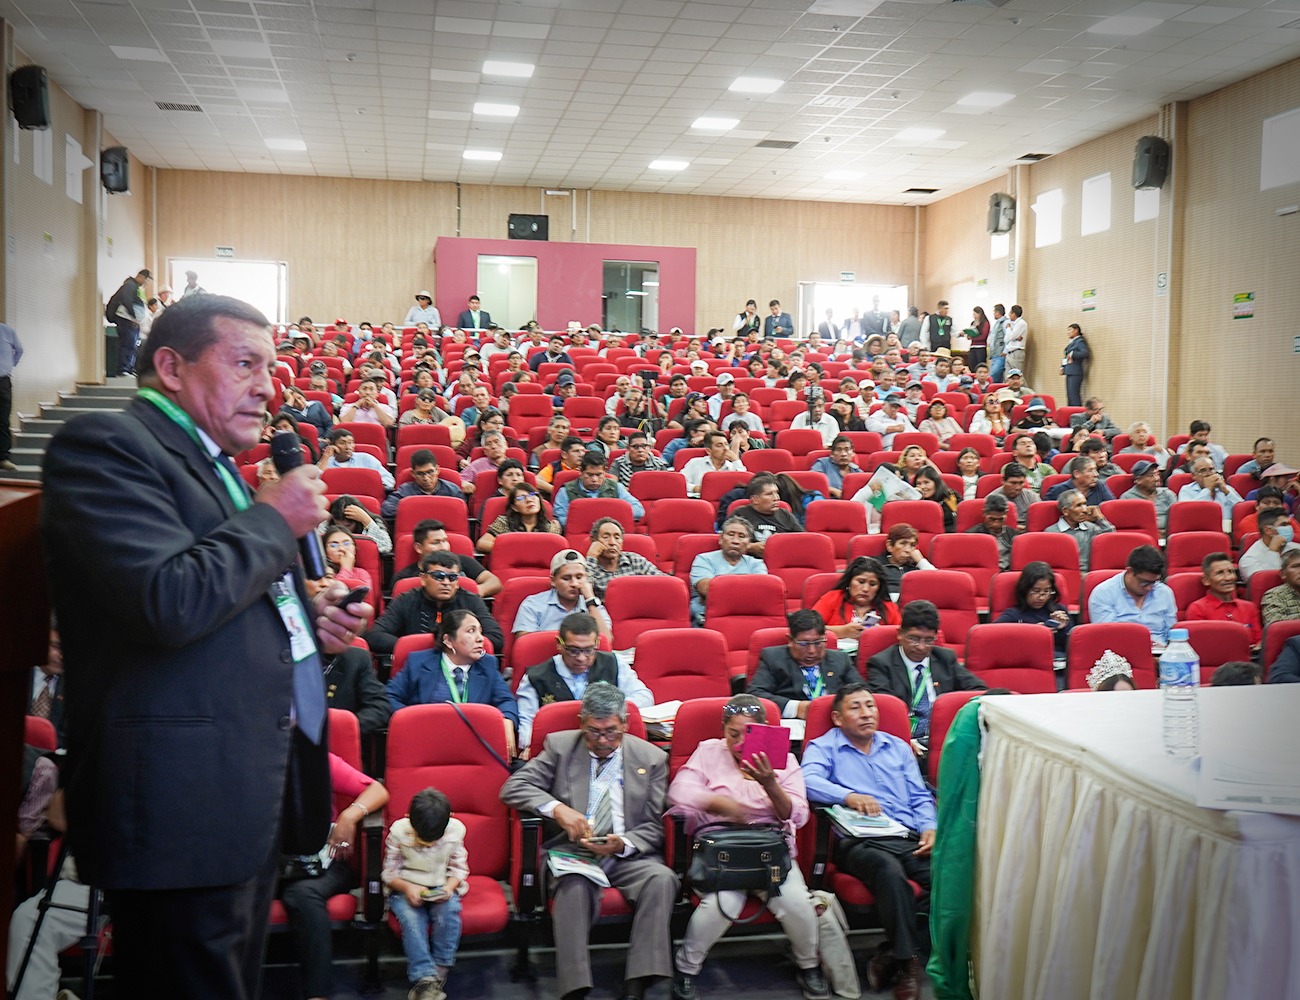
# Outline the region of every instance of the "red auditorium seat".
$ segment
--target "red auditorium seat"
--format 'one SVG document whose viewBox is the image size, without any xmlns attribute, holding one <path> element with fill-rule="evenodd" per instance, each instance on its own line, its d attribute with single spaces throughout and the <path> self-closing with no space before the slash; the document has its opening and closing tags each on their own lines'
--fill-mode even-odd
<svg viewBox="0 0 1300 1000">
<path fill-rule="evenodd" d="M 679 628 L 652 628 L 640 634 L 632 664 L 638 676 L 654 694 L 656 703 L 678 700 L 689 701 L 696 698 L 725 697 L 730 694 L 730 678 L 727 663 L 727 644 L 721 634 L 707 629 Z"/>
<path fill-rule="evenodd" d="M 1107 649 L 1125 658 L 1132 667 L 1135 684 L 1140 689 L 1153 689 L 1159 686 L 1151 644 L 1151 633 L 1145 626 L 1132 622 L 1111 622 L 1107 623 L 1088 623 L 1077 625 L 1072 629 L 1068 641 L 1066 684 L 1070 690 L 1088 690 L 1086 675 Z"/>
<path fill-rule="evenodd" d="M 604 599 L 613 624 L 613 648 L 621 650 L 637 647 L 643 634 L 650 630 L 690 628 L 688 586 L 675 576 L 621 576 L 610 580 Z"/>
<path fill-rule="evenodd" d="M 705 627 L 719 631 L 727 640 L 729 669 L 733 677 L 744 670 L 749 635 L 760 627 L 785 627 L 785 587 L 781 580 L 775 576 L 747 575 L 743 576 L 722 576 L 714 578 L 710 586 L 706 604 Z"/>
<path fill-rule="evenodd" d="M 979 624 L 971 629 L 966 644 L 966 667 L 990 687 L 1004 687 L 1021 694 L 1053 693 L 1057 690 L 1053 664 L 1054 644 L 1052 631 L 1039 625 L 1012 623 Z"/>
</svg>

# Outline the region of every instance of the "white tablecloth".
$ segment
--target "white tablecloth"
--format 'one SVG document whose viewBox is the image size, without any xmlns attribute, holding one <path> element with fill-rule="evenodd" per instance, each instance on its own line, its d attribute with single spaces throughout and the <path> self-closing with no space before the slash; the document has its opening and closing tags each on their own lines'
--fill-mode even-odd
<svg viewBox="0 0 1300 1000">
<path fill-rule="evenodd" d="M 1300 817 L 1206 809 L 1195 805 L 1199 763 L 1174 760 L 1163 753 L 1160 691 L 990 697 L 980 702 L 989 737 L 985 745 L 978 822 L 976 909 L 972 944 L 979 994 L 984 1000 L 1203 1000 L 1300 998 Z M 1300 728 L 1299 686 L 1201 690 L 1201 746 L 1204 751 L 1223 739 L 1254 746 L 1262 757 L 1288 742 L 1293 748 Z"/>
</svg>

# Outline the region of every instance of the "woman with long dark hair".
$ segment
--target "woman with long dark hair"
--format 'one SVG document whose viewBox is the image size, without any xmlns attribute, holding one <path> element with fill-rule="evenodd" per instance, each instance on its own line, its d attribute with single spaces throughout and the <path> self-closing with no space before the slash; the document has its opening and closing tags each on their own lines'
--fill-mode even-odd
<svg viewBox="0 0 1300 1000">
<path fill-rule="evenodd" d="M 1054 573 L 1047 562 L 1035 561 L 1027 564 L 1022 571 L 1016 585 L 1016 604 L 1001 613 L 996 622 L 1038 624 L 1052 629 L 1054 634 L 1055 652 L 1058 657 L 1065 657 L 1072 622 L 1064 604 L 1060 603 Z"/>
<path fill-rule="evenodd" d="M 945 532 L 951 533 L 955 528 L 956 509 L 959 499 L 956 493 L 948 487 L 938 470 L 928 465 L 921 468 L 917 473 L 914 485 L 921 494 L 923 499 L 930 500 L 940 505 L 943 515 Z"/>
<path fill-rule="evenodd" d="M 1060 371 L 1065 378 L 1066 387 L 1067 405 L 1073 407 L 1082 406 L 1082 386 L 1087 363 L 1091 357 L 1090 347 L 1079 324 L 1073 323 L 1068 326 L 1068 339 L 1064 348 Z"/>
<path fill-rule="evenodd" d="M 491 553 L 497 535 L 510 532 L 545 532 L 562 535 L 562 529 L 558 521 L 547 516 L 542 506 L 542 500 L 534 487 L 526 484 L 511 489 L 508 494 L 506 512 L 493 520 L 478 540 L 476 547 L 479 552 Z"/>
<path fill-rule="evenodd" d="M 852 560 L 833 588 L 817 600 L 812 609 L 822 615 L 828 629 L 840 640 L 856 641 L 863 631 L 878 624 L 898 625 L 902 619 L 897 605 L 890 600 L 885 571 L 879 560 L 864 555 Z"/>
<path fill-rule="evenodd" d="M 987 362 L 987 346 L 990 329 L 990 322 L 983 308 L 979 306 L 974 306 L 971 324 L 971 328 L 974 332 L 966 361 L 972 371 L 980 364 Z"/>
</svg>

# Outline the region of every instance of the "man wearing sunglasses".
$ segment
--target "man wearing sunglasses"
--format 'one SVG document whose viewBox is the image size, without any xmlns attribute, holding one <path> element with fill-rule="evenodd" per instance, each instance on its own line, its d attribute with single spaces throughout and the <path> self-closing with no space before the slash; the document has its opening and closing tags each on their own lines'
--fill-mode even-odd
<svg viewBox="0 0 1300 1000">
<path fill-rule="evenodd" d="M 827 649 L 825 623 L 818 611 L 803 609 L 787 615 L 788 635 L 787 645 L 767 647 L 761 651 L 759 665 L 748 687 L 748 693 L 773 701 L 780 709 L 784 718 L 805 718 L 811 700 L 824 695 L 834 695 L 846 684 L 863 682 L 847 653 Z"/>
<path fill-rule="evenodd" d="M 400 636 L 435 633 L 443 615 L 452 610 L 468 610 L 479 620 L 484 635 L 492 644 L 492 651 L 500 651 L 504 644 L 503 631 L 480 597 L 460 589 L 460 565 L 457 555 L 449 551 L 433 551 L 422 557 L 419 563 L 421 587 L 402 594 L 389 603 L 384 613 L 366 636 L 371 651 L 378 654 L 392 654 Z"/>
<path fill-rule="evenodd" d="M 582 698 L 589 685 L 599 682 L 611 683 L 640 708 L 649 708 L 654 702 L 654 696 L 629 665 L 622 665 L 612 653 L 599 649 L 600 629 L 596 619 L 590 613 L 576 612 L 566 616 L 559 625 L 556 654 L 544 661 L 528 668 L 516 694 L 520 714 L 519 745 L 525 753 L 530 741 L 533 720 L 542 705 L 557 701 L 570 701 Z"/>
<path fill-rule="evenodd" d="M 507 780 L 499 796 L 508 807 L 541 815 L 560 829 L 553 842 L 556 849 L 593 855 L 611 882 L 635 908 L 620 997 L 641 1000 L 650 984 L 673 975 L 670 920 L 679 885 L 676 875 L 663 863 L 664 813 L 668 783 L 666 754 L 645 741 L 627 733 L 627 709 L 625 695 L 608 683 L 595 682 L 584 688 L 578 729 L 550 734 L 540 754 Z M 580 874 L 551 879 L 555 935 L 557 992 L 563 1000 L 585 997 L 593 985 L 588 941 L 591 924 L 599 909 L 601 888 Z M 595 648 L 595 632 L 582 637 Z"/>
<path fill-rule="evenodd" d="M 1153 645 L 1162 646 L 1168 643 L 1169 631 L 1177 618 L 1177 605 L 1172 589 L 1162 582 L 1166 568 L 1165 558 L 1155 546 L 1145 545 L 1134 549 L 1128 558 L 1125 571 L 1099 584 L 1092 590 L 1088 603 L 1089 619 L 1093 622 L 1136 622 L 1145 626 L 1151 632 Z"/>
<path fill-rule="evenodd" d="M 867 665 L 867 686 L 874 693 L 890 694 L 903 700 L 910 708 L 912 735 L 911 748 L 919 758 L 928 753 L 930 713 L 934 701 L 940 694 L 957 690 L 982 690 L 988 687 L 983 681 L 960 664 L 952 650 L 936 645 L 940 628 L 940 616 L 937 608 L 931 601 L 917 600 L 908 603 L 902 610 L 897 645 L 870 658 Z"/>
</svg>

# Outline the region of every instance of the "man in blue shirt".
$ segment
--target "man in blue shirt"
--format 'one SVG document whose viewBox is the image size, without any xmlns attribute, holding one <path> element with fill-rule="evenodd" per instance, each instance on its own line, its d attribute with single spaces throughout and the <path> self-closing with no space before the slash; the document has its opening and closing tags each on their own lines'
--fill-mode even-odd
<svg viewBox="0 0 1300 1000">
<path fill-rule="evenodd" d="M 870 816 L 884 816 L 909 830 L 908 836 L 846 837 L 838 839 L 834 850 L 836 867 L 860 879 L 871 890 L 887 938 L 869 962 L 868 985 L 876 992 L 894 982 L 894 997 L 917 997 L 924 929 L 918 925 L 917 912 L 927 913 L 931 879 L 929 858 L 936 834 L 936 809 L 909 744 L 904 740 L 878 730 L 879 712 L 875 698 L 864 684 L 848 684 L 835 695 L 832 706 L 833 729 L 806 745 L 802 765 L 809 799 L 813 802 L 840 806 Z M 910 881 L 922 886 L 921 898 L 916 900 Z"/>
<path fill-rule="evenodd" d="M 1092 590 L 1088 603 L 1089 619 L 1093 622 L 1136 622 L 1147 627 L 1152 634 L 1153 645 L 1163 646 L 1168 643 L 1169 631 L 1177 617 L 1177 604 L 1171 588 L 1162 582 L 1166 567 L 1165 559 L 1156 547 L 1144 544 L 1131 552 L 1124 572 L 1105 581 Z"/>
<path fill-rule="evenodd" d="M 1084 495 L 1088 506 L 1099 507 L 1102 502 L 1116 499 L 1107 486 L 1099 481 L 1099 476 L 1094 459 L 1081 456 L 1071 459 L 1066 468 L 1072 479 L 1049 488 L 1042 495 L 1042 500 L 1056 500 L 1068 490 L 1077 490 Z"/>
<path fill-rule="evenodd" d="M 452 482 L 440 480 L 439 469 L 435 455 L 429 449 L 419 449 L 411 455 L 411 467 L 412 479 L 398 487 L 390 493 L 381 506 L 381 516 L 390 520 L 396 518 L 399 504 L 402 499 L 415 496 L 443 496 L 464 501 L 464 492 Z"/>
<path fill-rule="evenodd" d="M 554 493 L 554 516 L 562 526 L 566 526 L 570 505 L 575 499 L 590 498 L 622 499 L 631 506 L 633 516 L 638 519 L 644 517 L 644 505 L 615 478 L 608 475 L 606 455 L 597 450 L 587 450 L 581 460 L 579 477 L 568 482 Z M 631 530 L 632 525 L 625 525 L 625 530 Z"/>
<path fill-rule="evenodd" d="M 6 324 L 0 323 L 0 469 L 12 471 L 18 467 L 11 460 L 12 437 L 10 429 L 10 420 L 12 404 L 12 375 L 23 354 L 23 349 L 15 330 Z"/>
</svg>

